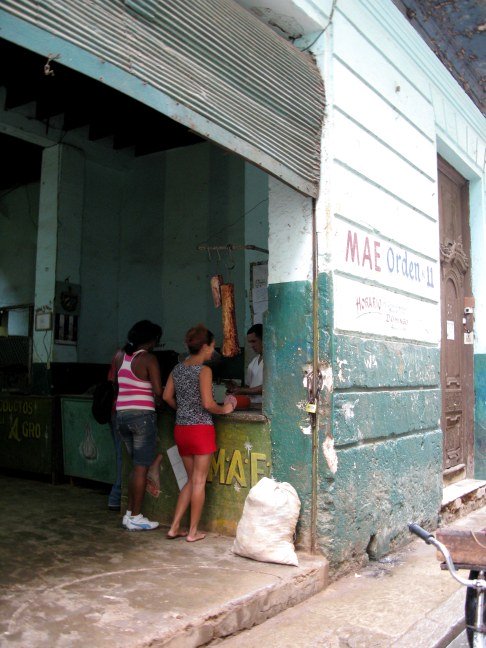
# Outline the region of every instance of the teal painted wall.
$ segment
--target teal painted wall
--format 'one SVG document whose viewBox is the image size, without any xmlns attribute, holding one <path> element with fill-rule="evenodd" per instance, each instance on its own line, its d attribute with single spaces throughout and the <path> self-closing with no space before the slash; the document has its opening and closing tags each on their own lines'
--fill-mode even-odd
<svg viewBox="0 0 486 648">
<path fill-rule="evenodd" d="M 248 300 L 250 261 L 266 259 L 268 255 L 243 251 L 214 253 L 198 252 L 197 245 L 251 244 L 266 247 L 268 240 L 268 182 L 266 174 L 208 142 L 139 158 L 109 150 L 95 154 L 82 139 L 79 145 L 45 149 L 44 156 L 51 165 L 44 164 L 42 206 L 39 197 L 39 183 L 19 187 L 3 196 L 0 206 L 0 306 L 33 302 L 36 293 L 36 305 L 52 307 L 54 283 L 66 279 L 81 286 L 81 309 L 78 325 L 78 346 L 55 345 L 51 332 L 41 332 L 35 347 L 40 353 L 33 368 L 35 390 L 49 393 L 49 361 L 93 363 L 109 362 L 115 346 L 123 342 L 131 325 L 138 319 L 149 318 L 161 324 L 164 330 L 162 342 L 165 348 L 184 352 L 183 338 L 186 329 L 201 320 L 214 331 L 218 343 L 222 342 L 221 309 L 214 309 L 209 282 L 213 274 L 222 274 L 225 281 L 235 283 L 236 311 L 240 345 L 244 346 L 249 320 Z M 51 246 L 58 240 L 57 255 L 49 251 L 50 265 L 37 258 L 39 209 L 51 217 L 46 235 Z M 36 257 L 39 268 L 36 289 Z M 45 211 L 50 200 L 55 208 Z M 49 265 L 48 282 L 45 269 Z"/>
<path fill-rule="evenodd" d="M 211 274 L 221 273 L 226 281 L 235 283 L 235 296 L 240 343 L 244 342 L 245 318 L 245 252 L 225 253 L 209 255 L 196 249 L 199 244 L 221 245 L 245 243 L 245 162 L 210 144 L 199 144 L 137 159 L 126 171 L 95 164 L 88 164 L 82 251 L 82 304 L 79 359 L 85 362 L 108 361 L 114 344 L 123 341 L 130 326 L 138 319 L 147 318 L 160 323 L 164 329 L 163 342 L 166 348 L 183 352 L 183 337 L 186 330 L 200 320 L 215 332 L 218 343 L 222 338 L 221 312 L 213 307 L 209 283 Z"/>
<path fill-rule="evenodd" d="M 308 541 L 309 519 L 311 499 L 311 460 L 312 440 L 310 434 L 303 432 L 309 425 L 309 415 L 302 409 L 307 396 L 303 384 L 303 367 L 312 361 L 312 306 L 311 283 L 304 281 L 275 284 L 269 285 L 269 308 L 264 325 L 265 373 L 264 412 L 271 421 L 271 433 L 273 477 L 280 481 L 290 482 L 298 492 L 302 504 L 299 531 L 302 542 Z"/>
<path fill-rule="evenodd" d="M 475 400 L 475 479 L 486 479 L 486 354 L 475 354 L 474 359 Z"/>
<path fill-rule="evenodd" d="M 37 238 L 37 230 L 39 203 L 39 183 L 31 183 L 4 192 L 0 200 L 0 306 L 34 303 L 34 284 Z"/>
<path fill-rule="evenodd" d="M 433 529 L 437 522 L 442 492 L 441 472 L 442 458 L 442 434 L 438 426 L 440 414 L 439 367 L 439 352 L 436 347 L 335 333 L 332 341 L 334 385 L 332 400 L 332 427 L 338 458 L 338 471 L 333 475 L 323 463 L 321 486 L 322 507 L 319 516 L 319 540 L 322 550 L 330 559 L 335 569 L 347 561 L 361 560 L 367 553 L 372 559 L 380 556 L 407 539 L 407 522 L 415 520 Z"/>
</svg>

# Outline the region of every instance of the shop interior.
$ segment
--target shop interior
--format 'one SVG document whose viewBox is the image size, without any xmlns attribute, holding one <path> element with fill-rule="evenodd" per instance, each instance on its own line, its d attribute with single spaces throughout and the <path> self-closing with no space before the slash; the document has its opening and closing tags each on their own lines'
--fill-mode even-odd
<svg viewBox="0 0 486 648">
<path fill-rule="evenodd" d="M 201 321 L 216 334 L 218 348 L 224 343 L 221 308 L 215 308 L 210 281 L 215 275 L 234 287 L 234 309 L 240 352 L 232 358 L 225 358 L 215 372 L 217 382 L 229 378 L 244 381 L 244 370 L 252 354 L 245 346 L 246 331 L 253 322 L 263 321 L 268 240 L 268 176 L 254 166 L 194 134 L 190 130 L 105 85 L 3 40 L 2 54 L 11 61 L 0 82 L 4 111 L 10 122 L 30 120 L 33 132 L 22 139 L 9 133 L 0 135 L 0 145 L 9 163 L 0 181 L 0 388 L 3 393 L 36 394 L 86 394 L 103 378 L 115 349 L 124 342 L 127 331 L 135 321 L 146 318 L 160 324 L 164 330 L 160 348 L 156 349 L 164 379 L 184 350 L 184 331 Z M 41 194 L 41 185 L 49 185 L 49 170 L 45 158 L 46 146 L 37 144 L 39 134 L 71 150 L 68 156 L 61 151 L 54 295 L 51 300 L 39 303 L 39 215 L 51 206 Z M 37 378 L 45 372 L 47 380 Z"/>
</svg>

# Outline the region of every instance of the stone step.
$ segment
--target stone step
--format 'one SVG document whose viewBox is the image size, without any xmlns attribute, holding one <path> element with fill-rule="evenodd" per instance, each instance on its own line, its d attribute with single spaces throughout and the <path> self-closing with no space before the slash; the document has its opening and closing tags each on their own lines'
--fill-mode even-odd
<svg viewBox="0 0 486 648">
<path fill-rule="evenodd" d="M 277 582 L 270 582 L 259 587 L 249 588 L 249 592 L 238 598 L 232 598 L 215 608 L 208 607 L 207 611 L 183 623 L 168 628 L 166 633 L 159 634 L 155 643 L 145 644 L 160 646 L 166 648 L 194 648 L 238 634 L 255 626 L 261 624 L 282 612 L 321 592 L 328 585 L 328 562 L 323 558 L 299 553 L 299 568 L 292 568 L 282 575 Z M 261 563 L 263 571 L 265 563 Z"/>
<path fill-rule="evenodd" d="M 486 505 L 486 480 L 464 479 L 446 486 L 443 490 L 443 495 L 440 514 L 441 518 L 441 525 L 448 524 L 465 515 Z"/>
</svg>

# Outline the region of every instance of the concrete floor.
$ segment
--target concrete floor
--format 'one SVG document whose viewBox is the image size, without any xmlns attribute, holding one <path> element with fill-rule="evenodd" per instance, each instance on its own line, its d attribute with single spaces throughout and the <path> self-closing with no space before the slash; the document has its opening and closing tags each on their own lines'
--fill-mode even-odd
<svg viewBox="0 0 486 648">
<path fill-rule="evenodd" d="M 0 500 L 4 523 L 0 526 L 0 647 L 48 648 L 162 646 L 191 648 L 251 626 L 316 593 L 324 587 L 327 575 L 326 561 L 301 555 L 299 568 L 251 561 L 231 554 L 233 539 L 211 534 L 203 541 L 191 544 L 181 540 L 166 540 L 164 528 L 149 532 L 129 532 L 122 528 L 120 514 L 107 511 L 107 495 L 101 491 L 67 485 L 52 486 L 43 482 L 0 475 Z"/>
</svg>

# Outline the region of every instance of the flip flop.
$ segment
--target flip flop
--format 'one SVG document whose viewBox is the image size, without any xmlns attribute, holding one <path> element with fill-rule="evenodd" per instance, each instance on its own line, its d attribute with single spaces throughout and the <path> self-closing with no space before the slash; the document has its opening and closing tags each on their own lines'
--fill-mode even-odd
<svg viewBox="0 0 486 648">
<path fill-rule="evenodd" d="M 195 542 L 200 541 L 206 538 L 206 535 L 202 535 L 202 537 L 198 537 L 193 540 L 190 540 L 186 538 L 186 542 Z"/>
<path fill-rule="evenodd" d="M 174 535 L 169 535 L 167 532 L 166 537 L 167 539 L 172 540 L 179 538 L 185 537 L 188 535 L 187 532 L 181 532 Z"/>
<path fill-rule="evenodd" d="M 147 477 L 146 489 L 145 490 L 156 499 L 159 496 L 161 491 L 160 490 L 155 483 L 150 477 Z"/>
</svg>

